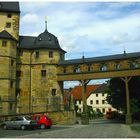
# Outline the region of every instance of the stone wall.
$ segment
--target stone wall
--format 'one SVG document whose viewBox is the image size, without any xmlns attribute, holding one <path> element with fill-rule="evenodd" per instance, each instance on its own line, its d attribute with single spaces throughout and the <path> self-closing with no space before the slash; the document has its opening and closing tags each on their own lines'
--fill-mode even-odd
<svg viewBox="0 0 140 140">
<path fill-rule="evenodd" d="M 6 16 L 10 13 L 9 12 L 5 13 L 7 12 L 0 12 L 0 19 L 3 19 L 1 20 L 0 21 L 0 32 L 3 30 L 7 30 L 12 36 L 18 40 L 19 38 L 19 14 L 15 13 L 11 13 L 12 17 L 11 15 L 11 18 L 9 18 Z M 10 28 L 6 28 L 6 23 L 8 23 L 6 22 L 11 23 L 11 27 Z"/>
<path fill-rule="evenodd" d="M 54 97 L 56 97 L 60 98 L 59 103 L 60 104 L 62 104 L 63 99 L 62 98 L 62 93 L 61 86 L 57 81 L 57 64 L 60 58 L 60 54 L 59 51 L 51 50 L 44 50 L 46 49 L 40 50 L 24 50 L 24 49 L 20 51 L 23 51 L 22 55 L 18 57 L 17 66 L 17 70 L 21 72 L 21 76 L 16 79 L 18 79 L 17 83 L 17 87 L 20 91 L 18 99 L 17 107 L 18 113 L 37 112 L 45 112 L 43 111 L 51 110 L 52 106 L 51 100 L 53 95 L 52 94 L 52 89 L 56 89 Z M 49 51 L 53 51 L 53 58 L 49 58 Z M 46 76 L 42 76 L 41 73 L 42 69 L 46 71 Z M 39 52 L 39 57 L 36 57 L 36 52 Z M 51 106 L 50 108 L 47 106 Z"/>
</svg>

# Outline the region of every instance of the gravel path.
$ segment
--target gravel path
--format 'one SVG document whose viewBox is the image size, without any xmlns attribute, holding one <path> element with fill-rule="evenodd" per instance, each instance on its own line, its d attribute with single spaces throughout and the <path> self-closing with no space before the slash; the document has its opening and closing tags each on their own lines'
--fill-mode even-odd
<svg viewBox="0 0 140 140">
<path fill-rule="evenodd" d="M 66 128 L 64 129 L 57 130 L 51 131 L 47 131 L 33 134 L 19 137 L 22 138 L 134 138 L 139 137 L 136 134 L 131 131 L 130 127 L 124 124 L 114 123 L 107 120 L 101 119 L 103 120 L 97 120 L 91 121 L 89 125 L 83 125 L 79 124 L 73 125 L 65 125 Z M 62 126 L 58 126 L 59 128 Z M 62 127 L 64 127 L 63 125 Z"/>
</svg>

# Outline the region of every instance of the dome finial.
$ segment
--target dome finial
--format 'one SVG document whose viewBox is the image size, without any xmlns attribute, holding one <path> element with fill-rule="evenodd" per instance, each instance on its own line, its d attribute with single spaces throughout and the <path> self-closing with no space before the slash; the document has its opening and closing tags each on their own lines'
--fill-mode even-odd
<svg viewBox="0 0 140 140">
<path fill-rule="evenodd" d="M 45 16 L 45 29 L 47 32 L 47 16 Z"/>
</svg>

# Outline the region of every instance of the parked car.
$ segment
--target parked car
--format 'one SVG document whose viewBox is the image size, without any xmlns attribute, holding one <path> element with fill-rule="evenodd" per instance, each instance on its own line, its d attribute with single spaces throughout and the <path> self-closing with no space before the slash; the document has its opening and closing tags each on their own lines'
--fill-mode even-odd
<svg viewBox="0 0 140 140">
<path fill-rule="evenodd" d="M 4 130 L 5 129 L 11 128 L 24 130 L 30 128 L 30 129 L 34 129 L 37 128 L 38 124 L 37 126 L 37 121 L 33 120 L 32 121 L 29 117 L 25 116 L 16 116 L 15 118 L 14 116 L 11 120 L 2 122 L 2 124 L 1 124 Z"/>
<path fill-rule="evenodd" d="M 39 128 L 43 129 L 47 128 L 51 128 L 52 124 L 52 120 L 45 115 L 37 114 L 35 114 L 33 118 L 33 119 L 37 121 L 38 125 Z"/>
</svg>

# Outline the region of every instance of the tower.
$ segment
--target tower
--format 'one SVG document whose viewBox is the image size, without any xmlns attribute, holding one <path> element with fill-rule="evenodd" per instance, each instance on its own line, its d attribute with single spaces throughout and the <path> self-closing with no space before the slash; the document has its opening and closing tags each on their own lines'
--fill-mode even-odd
<svg viewBox="0 0 140 140">
<path fill-rule="evenodd" d="M 17 2 L 0 2 L 0 19 L 3 19 L 1 20 L 0 21 L 0 114 L 6 115 L 9 114 L 14 114 L 16 110 L 16 67 L 16 53 L 19 36 L 19 16 L 20 12 L 19 9 L 19 3 Z"/>
</svg>

